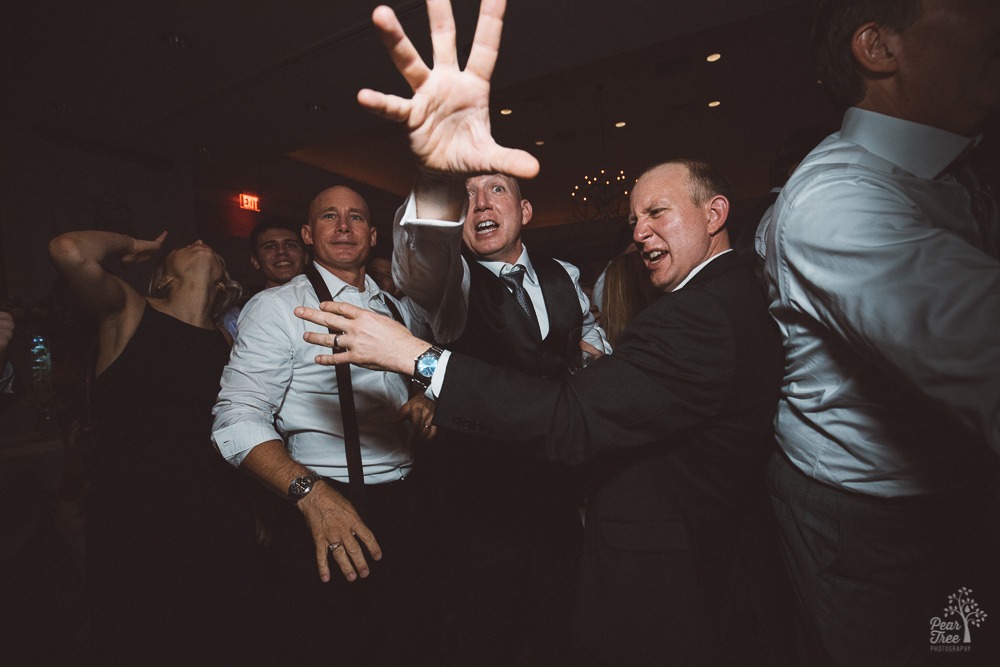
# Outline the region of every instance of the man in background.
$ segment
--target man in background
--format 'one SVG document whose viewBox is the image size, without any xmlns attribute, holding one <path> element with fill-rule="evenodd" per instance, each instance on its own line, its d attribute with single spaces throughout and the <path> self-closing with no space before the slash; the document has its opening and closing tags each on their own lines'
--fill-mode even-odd
<svg viewBox="0 0 1000 667">
<path fill-rule="evenodd" d="M 251 265 L 263 275 L 266 289 L 284 284 L 304 271 L 307 258 L 304 246 L 298 228 L 276 220 L 264 220 L 253 228 L 248 239 L 251 250 Z"/>
</svg>

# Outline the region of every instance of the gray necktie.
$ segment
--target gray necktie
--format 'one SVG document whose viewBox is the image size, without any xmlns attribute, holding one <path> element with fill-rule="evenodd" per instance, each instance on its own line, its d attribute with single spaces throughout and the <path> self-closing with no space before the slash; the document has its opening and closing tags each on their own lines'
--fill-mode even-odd
<svg viewBox="0 0 1000 667">
<path fill-rule="evenodd" d="M 537 319 L 533 305 L 523 285 L 523 281 L 525 274 L 525 267 L 521 265 L 515 265 L 510 271 L 499 276 L 500 280 L 504 282 L 511 290 L 517 302 L 522 309 L 533 323 L 538 324 Z"/>
</svg>

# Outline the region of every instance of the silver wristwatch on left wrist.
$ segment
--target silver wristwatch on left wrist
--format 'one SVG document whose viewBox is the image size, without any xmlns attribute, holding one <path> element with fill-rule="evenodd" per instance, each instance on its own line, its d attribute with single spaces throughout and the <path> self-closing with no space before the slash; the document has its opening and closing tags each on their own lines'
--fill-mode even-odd
<svg viewBox="0 0 1000 667">
<path fill-rule="evenodd" d="M 311 472 L 308 474 L 297 477 L 290 482 L 287 492 L 287 497 L 292 503 L 296 504 L 310 492 L 321 478 L 320 476 Z"/>
</svg>

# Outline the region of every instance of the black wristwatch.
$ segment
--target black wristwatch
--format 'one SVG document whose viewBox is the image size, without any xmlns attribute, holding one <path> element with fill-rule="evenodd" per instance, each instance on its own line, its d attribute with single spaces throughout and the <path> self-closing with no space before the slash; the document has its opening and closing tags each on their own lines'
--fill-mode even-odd
<svg viewBox="0 0 1000 667">
<path fill-rule="evenodd" d="M 429 386 L 434 373 L 443 350 L 434 345 L 420 355 L 414 361 L 414 371 L 411 379 L 418 384 L 425 388 Z"/>
<path fill-rule="evenodd" d="M 320 476 L 314 473 L 309 474 L 297 477 L 290 484 L 288 488 L 287 495 L 290 501 L 296 504 L 310 492 L 321 478 Z"/>
</svg>

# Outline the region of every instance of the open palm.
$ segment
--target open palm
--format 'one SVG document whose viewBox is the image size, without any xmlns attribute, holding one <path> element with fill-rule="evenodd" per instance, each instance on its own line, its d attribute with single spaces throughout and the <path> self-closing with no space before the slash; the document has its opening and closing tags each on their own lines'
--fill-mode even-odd
<svg viewBox="0 0 1000 667">
<path fill-rule="evenodd" d="M 492 137 L 489 118 L 489 100 L 490 80 L 496 62 L 502 29 L 505 0 L 483 0 L 475 36 L 466 69 L 458 68 L 454 20 L 449 0 L 427 0 L 433 47 L 434 68 L 428 68 L 406 35 L 392 9 L 385 6 L 376 7 L 372 18 L 394 62 L 413 90 L 413 98 L 407 99 L 367 89 L 359 91 L 358 101 L 365 108 L 383 117 L 406 124 L 412 150 L 422 168 L 439 172 L 462 174 L 502 172 L 519 178 L 533 178 L 539 171 L 538 161 L 527 152 L 499 146 Z"/>
</svg>

